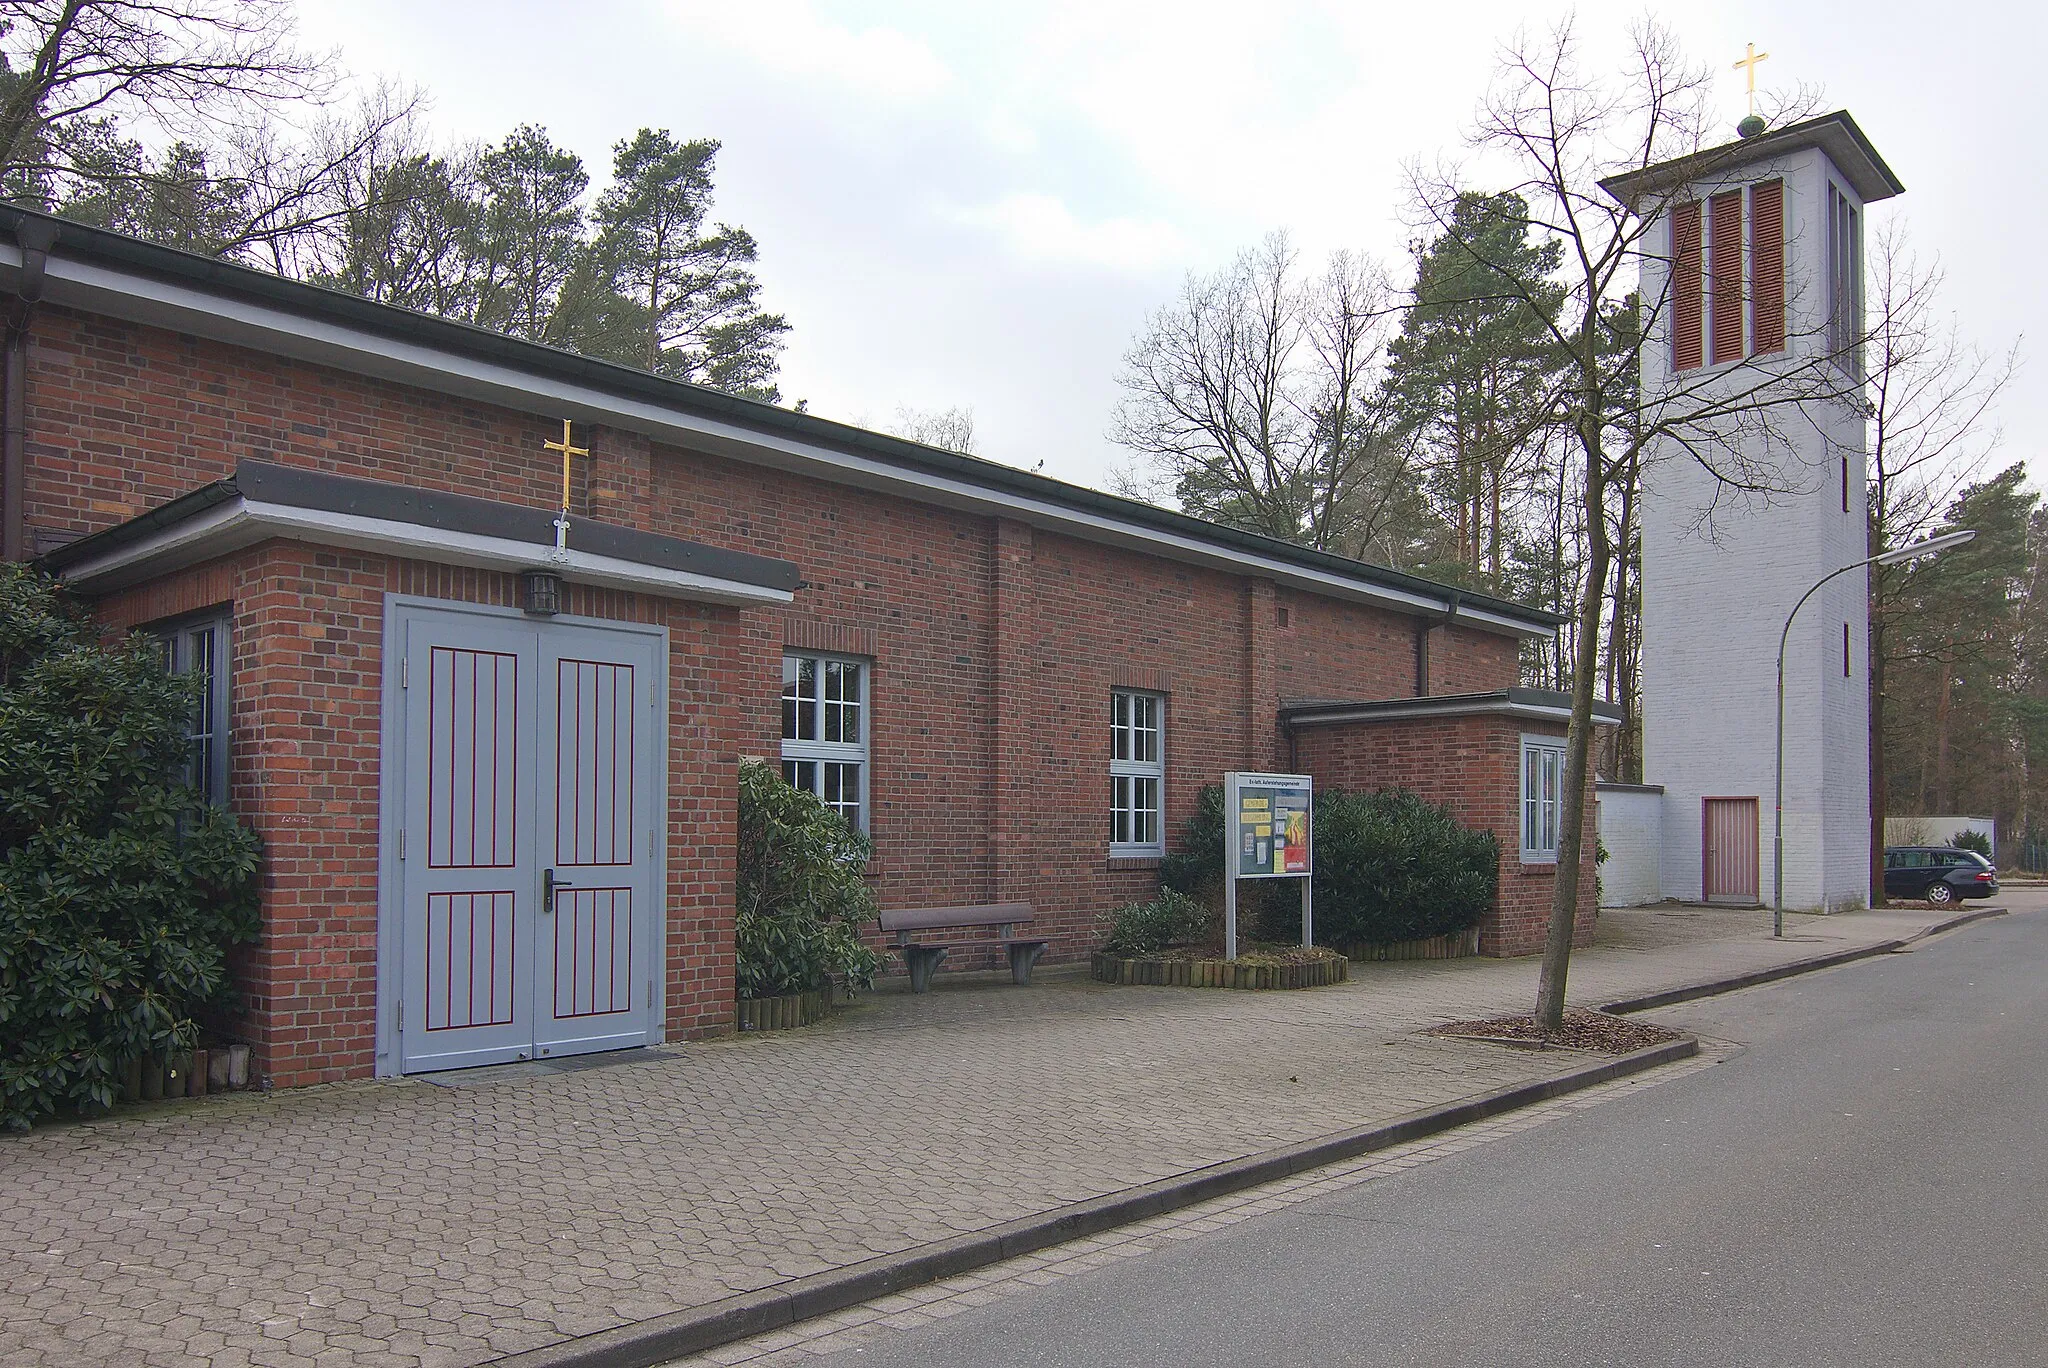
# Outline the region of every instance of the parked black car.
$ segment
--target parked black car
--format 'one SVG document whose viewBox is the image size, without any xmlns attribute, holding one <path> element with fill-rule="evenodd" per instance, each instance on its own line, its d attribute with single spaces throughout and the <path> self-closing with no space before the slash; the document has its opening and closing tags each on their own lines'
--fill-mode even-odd
<svg viewBox="0 0 2048 1368">
<path fill-rule="evenodd" d="M 1885 852 L 1884 888 L 1887 898 L 1922 899 L 1937 905 L 1947 905 L 1959 899 L 1994 896 L 1999 890 L 1995 866 L 1976 852 L 1953 847 L 1915 847 L 1888 847 Z"/>
</svg>

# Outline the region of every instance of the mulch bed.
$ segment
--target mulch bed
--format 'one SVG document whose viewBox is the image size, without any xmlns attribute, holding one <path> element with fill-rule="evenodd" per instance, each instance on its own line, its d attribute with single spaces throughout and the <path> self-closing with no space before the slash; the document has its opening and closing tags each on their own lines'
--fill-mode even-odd
<svg viewBox="0 0 2048 1368">
<path fill-rule="evenodd" d="M 1531 1049 L 1562 1048 L 1621 1055 L 1682 1038 L 1681 1033 L 1640 1021 L 1581 1009 L 1567 1009 L 1560 1029 L 1547 1035 L 1529 1015 L 1450 1023 L 1429 1029 L 1425 1034 L 1473 1039 Z"/>
</svg>

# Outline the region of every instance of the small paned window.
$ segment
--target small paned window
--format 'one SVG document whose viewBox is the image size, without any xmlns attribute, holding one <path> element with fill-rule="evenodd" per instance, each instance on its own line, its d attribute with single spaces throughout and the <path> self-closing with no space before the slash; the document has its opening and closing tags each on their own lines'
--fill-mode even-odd
<svg viewBox="0 0 2048 1368">
<path fill-rule="evenodd" d="M 866 712 L 868 668 L 864 662 L 834 656 L 786 654 L 783 661 L 782 718 L 782 766 L 786 781 L 816 795 L 856 830 L 867 830 L 868 741 Z"/>
<path fill-rule="evenodd" d="M 1523 736 L 1522 743 L 1521 788 L 1521 859 L 1523 863 L 1554 863 L 1558 857 L 1561 804 L 1565 764 L 1565 744 L 1563 738 Z"/>
<path fill-rule="evenodd" d="M 217 806 L 227 805 L 228 687 L 228 619 L 224 614 L 149 629 L 159 642 L 165 664 L 171 672 L 194 679 L 196 694 L 187 732 L 186 782 Z"/>
<path fill-rule="evenodd" d="M 1111 801 L 1110 846 L 1112 855 L 1155 855 L 1163 853 L 1163 725 L 1164 699 L 1161 695 L 1127 690 L 1113 690 L 1111 701 Z"/>
</svg>

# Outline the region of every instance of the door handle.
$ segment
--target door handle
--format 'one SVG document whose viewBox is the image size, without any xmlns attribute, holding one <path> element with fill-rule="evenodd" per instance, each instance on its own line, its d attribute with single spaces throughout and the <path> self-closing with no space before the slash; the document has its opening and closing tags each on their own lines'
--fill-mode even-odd
<svg viewBox="0 0 2048 1368">
<path fill-rule="evenodd" d="M 573 889 L 575 885 L 559 881 L 556 877 L 554 869 L 550 867 L 544 870 L 543 881 L 541 910 L 544 915 L 553 913 L 555 909 L 555 897 L 558 889 Z"/>
</svg>

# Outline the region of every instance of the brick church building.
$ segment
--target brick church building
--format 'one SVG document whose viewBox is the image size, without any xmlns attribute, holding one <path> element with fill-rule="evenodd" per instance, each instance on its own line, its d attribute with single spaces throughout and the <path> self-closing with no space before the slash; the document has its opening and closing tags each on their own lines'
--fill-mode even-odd
<svg viewBox="0 0 2048 1368">
<path fill-rule="evenodd" d="M 1153 892 L 1157 865 L 1203 785 L 1234 769 L 1307 771 L 1326 787 L 1408 786 L 1501 836 L 1501 895 L 1481 948 L 1502 955 L 1539 949 L 1551 893 L 1565 698 L 1517 686 L 1520 645 L 1555 631 L 1554 616 L 1027 473 L 54 219 L 0 209 L 0 293 L 9 307 L 0 519 L 6 557 L 34 560 L 90 599 L 108 628 L 152 631 L 208 683 L 194 775 L 263 837 L 263 936 L 241 960 L 245 1033 L 266 1075 L 285 1085 L 688 1039 L 733 1029 L 736 765 L 769 757 L 874 838 L 873 885 L 885 908 L 1028 900 L 1057 960 L 1086 954 L 1112 906 Z M 564 420 L 574 426 L 565 551 L 556 550 Z M 1590 857 L 1580 932 L 1592 929 Z"/>
</svg>

